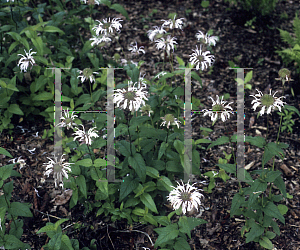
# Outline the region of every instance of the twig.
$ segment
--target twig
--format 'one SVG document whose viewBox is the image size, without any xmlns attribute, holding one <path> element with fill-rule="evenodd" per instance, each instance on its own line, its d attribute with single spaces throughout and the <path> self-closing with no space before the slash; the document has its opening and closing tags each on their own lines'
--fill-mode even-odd
<svg viewBox="0 0 300 250">
<path fill-rule="evenodd" d="M 113 242 L 112 241 L 108 232 L 108 224 L 107 226 L 107 233 L 111 243 L 114 249 L 115 249 L 114 246 Z"/>
</svg>

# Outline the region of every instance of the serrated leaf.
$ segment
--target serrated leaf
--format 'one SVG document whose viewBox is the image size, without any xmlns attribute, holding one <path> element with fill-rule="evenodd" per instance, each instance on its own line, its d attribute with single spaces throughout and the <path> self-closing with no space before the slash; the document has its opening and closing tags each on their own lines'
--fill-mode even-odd
<svg viewBox="0 0 300 250">
<path fill-rule="evenodd" d="M 220 145 L 226 144 L 230 142 L 228 137 L 227 136 L 223 136 L 219 138 L 215 141 L 209 145 L 207 149 L 209 149 L 215 146 Z"/>
<path fill-rule="evenodd" d="M 179 222 L 178 223 L 179 227 L 179 231 L 183 233 L 186 233 L 189 237 L 191 240 L 191 230 L 192 230 L 196 227 L 202 224 L 206 223 L 208 222 L 202 219 L 191 217 L 190 217 L 183 216 L 179 218 Z"/>
<path fill-rule="evenodd" d="M 136 153 L 133 157 L 129 155 L 128 162 L 132 167 L 135 171 L 143 183 L 144 181 L 145 183 L 146 175 L 146 167 L 145 162 L 143 158 L 140 154 Z"/>
<path fill-rule="evenodd" d="M 134 190 L 137 188 L 139 183 L 138 182 L 136 179 L 131 179 L 133 178 L 129 176 L 122 179 L 124 180 L 121 184 L 120 189 L 120 193 L 119 200 L 120 202 L 126 197 Z"/>
<path fill-rule="evenodd" d="M 272 217 L 279 219 L 284 225 L 285 223 L 285 219 L 281 213 L 280 212 L 276 205 L 272 202 L 269 202 L 262 210 L 265 214 L 271 217 Z"/>
<path fill-rule="evenodd" d="M 89 159 L 86 159 L 80 160 L 75 163 L 77 165 L 81 165 L 85 167 L 89 167 L 92 166 L 93 163 L 91 159 L 87 158 Z"/>
<path fill-rule="evenodd" d="M 180 237 L 178 239 L 177 237 L 174 247 L 175 250 L 189 250 L 191 249 L 188 243 L 184 238 Z"/>
<path fill-rule="evenodd" d="M 162 228 L 155 228 L 154 231 L 159 234 L 159 235 L 155 243 L 154 248 L 159 246 L 164 243 L 170 240 L 174 239 L 179 236 L 177 235 L 179 234 L 178 225 L 176 224 L 172 224 Z"/>
<path fill-rule="evenodd" d="M 233 198 L 232 201 L 230 212 L 230 217 L 231 217 L 236 214 L 236 213 L 239 209 L 241 205 L 245 202 L 245 197 L 241 195 L 238 193 L 236 193 Z"/>
<path fill-rule="evenodd" d="M 78 185 L 79 189 L 86 199 L 87 199 L 87 192 L 86 181 L 84 175 L 82 175 L 78 176 L 75 180 L 76 184 Z"/>
<path fill-rule="evenodd" d="M 156 206 L 150 194 L 148 193 L 142 193 L 144 194 L 140 195 L 140 198 L 143 204 L 152 211 L 156 213 L 158 213 Z"/>
<path fill-rule="evenodd" d="M 158 155 L 158 159 L 159 161 L 161 157 L 162 157 L 166 150 L 169 144 L 165 142 L 162 142 L 162 143 L 159 150 Z"/>
<path fill-rule="evenodd" d="M 18 104 L 10 104 L 9 108 L 8 106 L 8 111 L 11 113 L 19 115 L 24 115 L 23 111 L 20 109 Z"/>
<path fill-rule="evenodd" d="M 11 215 L 18 216 L 31 217 L 33 216 L 29 208 L 26 204 L 18 202 L 12 202 L 10 205 L 9 209 L 8 207 L 8 211 Z"/>
</svg>

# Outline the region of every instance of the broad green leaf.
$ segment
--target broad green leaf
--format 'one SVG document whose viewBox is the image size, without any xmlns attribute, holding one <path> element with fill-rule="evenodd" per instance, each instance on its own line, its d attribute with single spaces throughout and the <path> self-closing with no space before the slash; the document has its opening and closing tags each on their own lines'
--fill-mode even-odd
<svg viewBox="0 0 300 250">
<path fill-rule="evenodd" d="M 236 214 L 236 213 L 239 209 L 241 205 L 245 202 L 245 197 L 241 195 L 238 193 L 236 193 L 233 198 L 232 201 L 230 213 L 230 217 L 231 217 Z"/>
<path fill-rule="evenodd" d="M 256 223 L 257 222 L 253 222 L 251 225 L 251 229 L 250 232 L 245 234 L 246 238 L 246 243 L 248 243 L 254 240 L 256 237 L 260 237 L 264 232 L 264 228 Z"/>
<path fill-rule="evenodd" d="M 14 235 L 18 238 L 22 238 L 21 237 L 23 233 L 23 220 L 19 219 L 18 219 L 13 222 L 15 223 L 12 223 L 10 227 L 11 227 L 10 232 L 9 230 L 9 234 Z"/>
<path fill-rule="evenodd" d="M 159 173 L 157 169 L 150 167 L 146 166 L 146 174 L 151 177 L 154 178 L 159 178 Z"/>
<path fill-rule="evenodd" d="M 296 112 L 298 115 L 299 117 L 300 115 L 299 110 L 297 108 L 293 106 L 285 105 L 284 108 L 285 109 L 287 110 Z"/>
<path fill-rule="evenodd" d="M 117 144 L 116 145 L 119 151 L 122 155 L 127 157 L 131 156 L 131 153 L 133 154 L 137 153 L 136 152 L 135 146 L 124 140 L 117 142 Z M 132 149 L 132 152 L 131 151 Z"/>
<path fill-rule="evenodd" d="M 70 250 L 74 250 L 74 247 L 73 249 L 72 244 L 68 236 L 66 235 L 62 235 L 61 238 L 61 243 L 62 249 Z"/>
<path fill-rule="evenodd" d="M 166 190 L 170 192 L 170 191 L 174 189 L 171 186 L 173 185 L 168 177 L 164 176 L 161 176 L 158 180 L 158 184 L 157 184 L 159 188 L 159 185 L 164 187 Z"/>
<path fill-rule="evenodd" d="M 274 221 L 272 219 L 271 224 L 271 225 L 275 233 L 279 236 L 280 234 L 280 230 L 278 224 Z"/>
<path fill-rule="evenodd" d="M 24 244 L 24 243 L 19 240 L 15 235 L 7 234 L 4 235 L 4 240 L 5 244 L 4 245 L 4 249 L 18 249 L 22 248 L 23 250 Z"/>
<path fill-rule="evenodd" d="M 252 145 L 256 146 L 260 148 L 264 147 L 264 146 L 266 142 L 264 138 L 259 136 L 254 137 L 250 136 L 246 136 L 245 138 L 245 142 L 249 142 Z"/>
<path fill-rule="evenodd" d="M 177 238 L 179 233 L 178 226 L 177 224 L 172 224 L 165 227 L 159 228 L 155 228 L 154 231 L 159 234 L 159 235 L 155 243 L 154 248 L 155 248 L 168 241 Z"/>
<path fill-rule="evenodd" d="M 285 184 L 282 178 L 280 177 L 282 176 L 280 176 L 276 178 L 274 182 L 274 183 L 280 191 L 285 198 L 287 197 L 286 188 Z"/>
<path fill-rule="evenodd" d="M 17 216 L 31 217 L 33 216 L 29 208 L 26 204 L 18 202 L 13 202 L 10 204 L 10 208 L 8 208 L 8 212 L 12 215 Z"/>
<path fill-rule="evenodd" d="M 199 139 L 195 141 L 195 143 L 196 145 L 202 143 L 211 143 L 212 141 L 208 139 Z"/>
<path fill-rule="evenodd" d="M 126 176 L 128 177 L 125 177 L 123 182 L 121 183 L 120 190 L 119 202 L 120 202 L 126 197 L 134 190 L 138 187 L 138 181 L 136 179 L 132 179 L 132 177 L 130 176 Z"/>
<path fill-rule="evenodd" d="M 199 82 L 202 88 L 202 81 L 198 74 L 194 71 L 192 69 L 191 73 L 191 77 Z M 195 103 L 194 105 L 196 105 Z"/>
<path fill-rule="evenodd" d="M 57 232 L 57 233 L 53 235 L 53 238 L 52 236 L 48 244 L 49 248 L 55 250 L 60 250 L 61 248 L 61 242 L 62 232 Z"/>
<path fill-rule="evenodd" d="M 10 104 L 9 108 L 8 106 L 8 111 L 11 113 L 19 115 L 24 115 L 24 114 L 21 109 L 20 109 L 18 104 Z"/>
<path fill-rule="evenodd" d="M 183 233 L 186 233 L 189 237 L 191 240 L 191 230 L 192 230 L 196 227 L 202 224 L 206 223 L 208 222 L 202 219 L 191 217 L 190 217 L 183 216 L 179 218 L 179 222 L 178 223 L 179 227 L 179 231 Z"/>
<path fill-rule="evenodd" d="M 98 187 L 99 194 L 98 192 L 98 199 L 103 200 L 107 199 L 109 194 L 108 193 L 108 181 L 104 180 L 99 180 L 96 182 L 96 186 Z"/>
<path fill-rule="evenodd" d="M 174 142 L 174 146 L 177 151 L 180 155 L 184 155 L 185 149 L 184 151 L 184 146 L 183 142 L 179 140 L 175 140 Z"/>
<path fill-rule="evenodd" d="M 13 158 L 13 157 L 8 151 L 1 147 L 0 148 L 0 154 L 2 154 L 11 158 Z"/>
<path fill-rule="evenodd" d="M 143 193 L 140 197 L 141 200 L 144 205 L 152 211 L 156 213 L 158 213 L 156 206 L 150 194 L 148 193 Z"/>
<path fill-rule="evenodd" d="M 146 175 L 146 166 L 143 158 L 140 154 L 136 153 L 133 157 L 129 155 L 128 162 L 132 167 L 135 171 L 143 183 L 144 181 L 145 183 Z"/>
<path fill-rule="evenodd" d="M 36 101 L 42 101 L 49 100 L 53 100 L 54 98 L 53 94 L 48 92 L 43 92 L 41 93 L 37 94 L 39 95 L 34 95 L 34 97 L 32 99 Z"/>
<path fill-rule="evenodd" d="M 158 225 L 157 221 L 154 219 L 153 215 L 148 213 L 149 214 L 144 215 L 143 219 L 153 225 L 157 227 Z"/>
<path fill-rule="evenodd" d="M 57 27 L 53 26 L 46 26 L 43 31 L 46 32 L 57 32 L 63 35 L 64 34 L 65 34 L 62 30 Z"/>
<path fill-rule="evenodd" d="M 169 144 L 165 142 L 162 142 L 162 143 L 159 150 L 158 155 L 158 160 L 160 160 L 160 159 L 164 154 Z"/>
<path fill-rule="evenodd" d="M 7 32 L 6 34 L 10 35 L 15 41 L 20 41 L 21 39 L 21 37 L 18 33 L 14 32 Z"/>
<path fill-rule="evenodd" d="M 219 138 L 215 141 L 210 144 L 207 149 L 209 149 L 215 146 L 220 145 L 226 144 L 230 142 L 228 137 L 227 136 L 223 136 Z"/>
<path fill-rule="evenodd" d="M 107 165 L 107 161 L 103 159 L 99 158 L 94 161 L 94 165 L 97 169 L 99 167 L 106 166 Z"/>
<path fill-rule="evenodd" d="M 267 231 L 265 234 L 265 235 L 268 239 L 272 239 L 276 237 L 276 234 L 270 231 Z"/>
<path fill-rule="evenodd" d="M 188 243 L 183 237 L 180 237 L 176 239 L 174 247 L 174 250 L 189 250 L 191 249 Z"/>
<path fill-rule="evenodd" d="M 87 199 L 87 192 L 86 181 L 84 175 L 82 175 L 78 176 L 75 180 L 76 184 L 78 185 L 79 189 L 86 199 Z"/>
<path fill-rule="evenodd" d="M 87 167 L 93 166 L 91 165 L 93 164 L 91 159 L 82 159 L 84 160 L 80 160 L 75 163 L 77 165 L 81 165 Z"/>
<path fill-rule="evenodd" d="M 265 214 L 271 217 L 272 217 L 279 219 L 284 225 L 285 223 L 285 218 L 283 216 L 280 212 L 278 208 L 273 202 L 269 202 L 262 210 Z"/>
<path fill-rule="evenodd" d="M 54 225 L 54 230 L 57 230 L 60 225 L 65 222 L 69 220 L 70 219 L 65 218 L 63 219 L 61 219 L 57 221 Z"/>
<path fill-rule="evenodd" d="M 8 54 L 12 54 L 11 53 L 15 47 L 19 45 L 20 43 L 18 41 L 14 41 L 16 42 L 13 42 L 10 46 L 8 50 Z"/>
<path fill-rule="evenodd" d="M 247 73 L 245 79 L 245 83 L 249 82 L 252 78 L 253 74 L 253 73 L 252 69 L 251 71 Z"/>
<path fill-rule="evenodd" d="M 273 245 L 271 241 L 265 236 L 264 236 L 259 240 L 259 244 L 263 247 L 267 249 L 273 249 Z"/>
<path fill-rule="evenodd" d="M 43 48 L 44 45 L 42 40 L 41 37 L 34 37 L 36 38 L 31 38 L 31 40 L 37 51 L 40 56 L 44 55 Z"/>
<path fill-rule="evenodd" d="M 185 63 L 184 62 L 180 57 L 176 56 L 176 58 L 180 66 L 185 66 Z"/>
<path fill-rule="evenodd" d="M 285 215 L 287 213 L 288 209 L 288 207 L 282 204 L 279 204 L 278 207 L 279 212 L 283 215 Z"/>
<path fill-rule="evenodd" d="M 268 182 L 272 182 L 276 179 L 281 175 L 281 172 L 279 171 L 271 171 L 267 173 L 266 181 Z"/>
</svg>

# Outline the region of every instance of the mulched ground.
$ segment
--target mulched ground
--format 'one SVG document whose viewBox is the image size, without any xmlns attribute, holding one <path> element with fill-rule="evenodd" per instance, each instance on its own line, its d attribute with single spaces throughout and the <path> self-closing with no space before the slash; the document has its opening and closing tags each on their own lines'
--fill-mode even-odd
<svg viewBox="0 0 300 250">
<path fill-rule="evenodd" d="M 278 72 L 283 66 L 281 59 L 275 52 L 275 47 L 280 48 L 286 46 L 280 39 L 278 28 L 292 32 L 292 20 L 300 6 L 298 1 L 279 1 L 273 16 L 266 18 L 258 18 L 252 27 L 245 27 L 246 21 L 252 18 L 249 14 L 226 3 L 211 0 L 208 8 L 203 9 L 198 1 L 134 1 L 117 1 L 126 8 L 131 22 L 124 21 L 119 43 L 127 48 L 135 41 L 144 46 L 148 54 L 139 56 L 139 59 L 146 61 L 141 71 L 146 73 L 146 78 L 153 76 L 161 70 L 160 65 L 155 70 L 154 63 L 162 61 L 163 56 L 147 38 L 146 31 L 154 26 L 161 26 L 161 19 L 167 19 L 168 14 L 176 12 L 179 18 L 184 17 L 187 24 L 181 33 L 177 34 L 178 47 L 175 54 L 187 61 L 197 43 L 195 34 L 199 29 L 204 33 L 211 28 L 221 39 L 213 49 L 216 60 L 212 70 L 201 74 L 203 88 L 193 80 L 193 93 L 205 105 L 197 108 L 210 108 L 211 102 L 207 97 L 229 93 L 231 97 L 229 101 L 236 101 L 236 93 L 235 72 L 229 68 L 228 60 L 233 61 L 240 67 L 253 68 L 252 91 L 245 90 L 245 134 L 251 136 L 260 135 L 265 136 L 267 124 L 266 116 L 256 118 L 256 113 L 251 108 L 251 98 L 248 94 L 254 94 L 255 87 L 262 91 L 278 90 L 277 97 L 283 94 L 280 82 L 275 80 L 278 76 Z M 28 166 L 22 169 L 14 168 L 22 174 L 22 178 L 15 178 L 12 200 L 32 203 L 34 217 L 24 220 L 24 233 L 21 240 L 28 243 L 35 249 L 40 249 L 49 239 L 44 235 L 34 234 L 49 221 L 54 223 L 56 219 L 50 216 L 71 218 L 67 225 L 76 222 L 82 226 L 80 230 L 72 227 L 66 229 L 70 238 L 78 238 L 81 247 L 90 246 L 91 239 L 96 239 L 96 249 L 142 249 L 142 245 L 151 248 L 148 238 L 134 229 L 147 232 L 154 243 L 157 236 L 151 226 L 135 225 L 130 231 L 123 222 L 110 223 L 109 218 L 100 216 L 96 218 L 94 213 L 84 215 L 84 206 L 77 206 L 70 211 L 67 204 L 59 205 L 55 208 L 51 200 L 57 196 L 52 182 L 40 183 L 45 167 L 41 165 L 47 162 L 53 149 L 53 142 L 41 138 L 44 129 L 50 128 L 48 123 L 27 121 L 20 124 L 25 130 L 16 128 L 12 134 L 12 141 L 6 132 L 0 139 L 1 146 L 7 149 L 15 157 L 23 156 Z M 192 249 L 259 249 L 258 244 L 252 243 L 245 244 L 245 239 L 241 237 L 240 229 L 243 225 L 242 218 L 230 218 L 229 214 L 233 195 L 238 191 L 238 184 L 230 180 L 225 183 L 221 180 L 217 180 L 217 185 L 211 194 L 205 193 L 204 208 L 201 218 L 209 222 L 198 227 L 192 232 L 192 238 L 189 242 Z M 299 226 L 299 206 L 299 169 L 300 161 L 299 118 L 294 115 L 295 124 L 293 133 L 284 132 L 279 139 L 290 146 L 285 151 L 285 157 L 283 161 L 275 160 L 275 167 L 282 171 L 287 190 L 294 198 L 286 201 L 289 210 L 285 216 L 286 224 L 280 224 L 281 235 L 272 240 L 276 249 L 300 249 Z M 200 133 L 200 126 L 215 129 L 209 136 L 213 141 L 225 134 L 235 133 L 236 117 L 226 122 L 226 131 L 222 122 L 217 122 L 213 128 L 209 118 L 198 115 L 193 122 L 193 140 L 204 138 Z M 213 170 L 218 171 L 216 164 L 220 157 L 224 158 L 223 151 L 230 152 L 229 146 L 215 147 L 207 151 L 199 150 L 201 157 L 201 173 Z M 246 144 L 245 150 L 246 154 L 245 164 L 254 163 L 250 170 L 259 169 L 262 156 L 262 152 Z M 275 141 L 280 117 L 275 113 L 270 118 L 268 140 Z M 290 105 L 300 108 L 298 99 L 291 96 L 290 85 L 285 88 L 286 102 Z M 299 76 L 295 74 L 295 65 L 289 65 L 292 72 L 294 90 L 299 99 Z M 118 52 L 113 47 L 108 49 L 108 54 Z M 0 162 L 5 166 L 8 161 L 7 157 Z M 99 13 L 94 19 L 106 18 Z M 110 13 L 107 8 L 98 7 L 104 12 Z M 202 177 L 195 176 L 196 180 L 203 181 Z M 36 148 L 33 154 L 27 151 Z M 254 119 L 254 123 L 250 125 L 250 118 Z M 206 186 L 198 184 L 199 189 Z M 133 56 L 128 52 L 128 59 Z M 110 16 L 116 16 L 112 11 Z M 39 198 L 34 188 L 38 190 Z M 281 17 L 286 12 L 285 18 Z M 34 137 L 38 131 L 38 137 Z M 51 214 L 48 218 L 47 213 Z"/>
</svg>

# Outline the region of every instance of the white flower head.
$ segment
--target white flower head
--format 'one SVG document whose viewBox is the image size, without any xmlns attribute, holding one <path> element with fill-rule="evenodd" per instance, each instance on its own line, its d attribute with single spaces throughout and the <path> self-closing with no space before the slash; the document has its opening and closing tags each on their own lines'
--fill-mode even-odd
<svg viewBox="0 0 300 250">
<path fill-rule="evenodd" d="M 211 45 L 215 46 L 216 45 L 216 41 L 217 41 L 220 39 L 216 36 L 211 36 L 206 33 L 205 37 L 204 35 L 201 31 L 197 31 L 200 32 L 196 34 L 196 37 L 198 40 L 203 39 L 207 45 L 208 43 L 209 47 Z"/>
<path fill-rule="evenodd" d="M 22 70 L 24 70 L 24 72 L 27 72 L 27 69 L 30 63 L 32 65 L 31 70 L 32 68 L 35 63 L 35 61 L 32 55 L 33 54 L 38 52 L 29 52 L 33 49 L 30 49 L 28 53 L 27 53 L 25 49 L 24 49 L 26 56 L 22 55 L 23 54 L 18 54 L 18 55 L 23 57 L 19 60 L 18 65 L 18 67 L 21 63 L 21 67 L 20 68 L 22 73 Z"/>
<path fill-rule="evenodd" d="M 75 135 L 74 140 L 73 138 L 74 142 L 78 137 L 80 142 L 81 141 L 82 143 L 80 144 L 86 143 L 87 145 L 91 145 L 92 143 L 92 137 L 99 137 L 99 135 L 93 130 L 97 128 L 96 127 L 92 128 L 89 129 L 87 133 L 86 132 L 84 127 L 85 126 L 81 124 L 81 125 L 83 129 L 81 130 L 78 128 L 73 135 Z"/>
<path fill-rule="evenodd" d="M 173 114 L 167 114 L 163 117 L 160 118 L 164 120 L 163 121 L 161 125 L 159 126 L 165 126 L 167 123 L 167 127 L 168 129 L 170 125 L 176 125 L 179 129 L 179 123 L 182 123 L 176 118 L 175 118 Z"/>
<path fill-rule="evenodd" d="M 79 0 L 85 4 L 89 3 L 87 4 L 92 5 L 96 5 L 94 4 L 100 5 L 101 4 L 101 0 L 87 0 L 89 1 L 85 0 Z"/>
<path fill-rule="evenodd" d="M 43 174 L 48 176 L 47 177 L 53 172 L 53 177 L 55 181 L 55 187 L 57 187 L 59 183 L 62 183 L 63 181 L 63 176 L 65 176 L 68 180 L 68 172 L 71 172 L 70 164 L 75 164 L 73 163 L 64 163 L 62 162 L 66 159 L 63 159 L 64 154 L 62 155 L 61 156 L 60 161 L 57 161 L 57 157 L 54 156 L 54 160 L 48 157 L 47 157 L 50 161 L 47 163 L 42 164 L 45 165 L 46 165 L 46 172 Z"/>
<path fill-rule="evenodd" d="M 210 52 L 208 51 L 203 52 L 202 49 L 202 45 L 200 45 L 200 49 L 198 51 L 198 47 L 196 45 L 196 50 L 192 50 L 194 51 L 194 53 L 190 55 L 190 57 L 189 62 L 190 60 L 192 65 L 196 64 L 196 70 L 199 70 L 201 66 L 201 69 L 202 71 L 212 65 L 214 61 L 215 60 L 213 55 L 209 55 Z"/>
<path fill-rule="evenodd" d="M 145 52 L 143 48 L 144 48 L 144 46 L 140 46 L 138 49 L 137 42 L 136 43 L 135 41 L 136 45 L 129 45 L 133 47 L 134 48 L 129 48 L 129 51 L 131 51 L 131 53 L 138 53 L 139 55 L 140 52 L 145 54 Z"/>
<path fill-rule="evenodd" d="M 163 34 L 167 32 L 167 31 L 163 29 L 163 26 L 162 26 L 159 28 L 158 26 L 154 26 L 154 28 L 156 29 L 147 31 L 148 36 L 151 41 L 155 40 L 154 39 L 154 38 L 158 39 L 158 38 L 162 37 Z"/>
<path fill-rule="evenodd" d="M 91 83 L 95 81 L 95 76 L 94 78 L 93 74 L 100 74 L 96 72 L 91 71 L 93 70 L 89 68 L 85 68 L 83 71 L 79 70 L 77 71 L 81 74 L 83 74 L 79 76 L 76 78 L 81 78 L 81 82 L 83 83 L 86 79 L 90 79 L 90 81 Z"/>
<path fill-rule="evenodd" d="M 176 37 L 172 37 L 169 35 L 168 35 L 166 40 L 163 38 L 159 39 L 155 41 L 157 49 L 162 49 L 167 51 L 167 52 L 169 56 L 171 48 L 173 49 L 173 53 L 174 51 L 174 44 L 177 44 L 176 39 Z"/>
<path fill-rule="evenodd" d="M 141 105 L 145 105 L 145 100 L 148 100 L 147 96 L 148 92 L 143 90 L 146 89 L 146 84 L 142 82 L 143 87 L 139 88 L 137 88 L 133 86 L 137 83 L 132 84 L 134 83 L 130 80 L 128 84 L 128 89 L 117 89 L 113 91 L 115 92 L 113 95 L 114 99 L 114 103 L 117 103 L 117 107 L 119 107 L 125 109 L 127 108 L 127 104 L 130 111 L 134 111 L 132 110 L 138 111 Z"/>
<path fill-rule="evenodd" d="M 255 98 L 251 103 L 251 104 L 255 103 L 254 104 L 252 108 L 254 109 L 254 112 L 258 106 L 262 106 L 262 108 L 259 113 L 261 117 L 265 112 L 265 110 L 267 114 L 270 114 L 272 110 L 275 110 L 275 108 L 278 108 L 281 113 L 281 107 L 283 107 L 286 103 L 281 100 L 281 98 L 285 98 L 284 96 L 277 98 L 279 97 L 275 97 L 275 96 L 278 91 L 276 91 L 272 96 L 271 89 L 270 90 L 270 94 L 264 94 L 260 91 L 256 89 L 258 92 L 258 94 L 254 95 L 249 95 Z"/>
<path fill-rule="evenodd" d="M 120 32 L 120 29 L 122 26 L 120 22 L 123 21 L 122 19 L 118 18 L 113 18 L 111 22 L 110 17 L 107 21 L 107 18 L 102 20 L 104 21 L 102 22 L 101 22 L 98 20 L 95 21 L 99 22 L 98 26 L 93 27 L 92 30 L 96 30 L 95 31 L 97 35 L 98 36 L 101 32 L 101 34 L 103 33 L 107 35 L 109 33 L 113 33 L 116 31 Z"/>
<path fill-rule="evenodd" d="M 91 43 L 91 47 L 92 46 L 96 45 L 94 44 L 98 45 L 102 43 L 104 43 L 101 45 L 106 45 L 104 44 L 111 41 L 111 38 L 107 37 L 106 34 L 101 34 L 98 36 L 93 36 L 93 38 L 88 39 L 94 42 Z"/>
<path fill-rule="evenodd" d="M 12 159 L 7 162 L 11 162 L 12 160 L 13 164 L 20 164 L 20 171 L 24 166 L 25 168 L 26 163 L 24 159 L 20 159 L 23 157 L 21 155 L 18 159 L 17 158 Z M 18 162 L 14 161 L 17 159 L 17 161 Z"/>
<path fill-rule="evenodd" d="M 231 106 L 229 105 L 233 103 L 233 102 L 226 104 L 226 101 L 223 101 L 223 95 L 221 99 L 220 99 L 218 95 L 217 96 L 216 102 L 212 97 L 208 97 L 213 101 L 212 108 L 211 110 L 204 110 L 204 116 L 208 115 L 214 123 L 218 118 L 218 116 L 221 117 L 222 121 L 224 122 L 228 119 L 230 118 L 230 113 L 234 113 L 230 111 L 227 110 L 233 110 Z"/>
<path fill-rule="evenodd" d="M 62 110 L 64 111 L 64 115 L 61 116 L 61 120 L 62 120 L 61 122 L 57 124 L 57 126 L 66 127 L 68 128 L 66 129 L 68 129 L 72 128 L 73 130 L 73 125 L 76 126 L 78 125 L 74 122 L 74 119 L 79 116 L 75 115 L 74 116 L 74 111 L 72 112 L 67 109 L 68 110 Z"/>
<path fill-rule="evenodd" d="M 172 19 L 166 20 L 160 20 L 165 22 L 162 25 L 162 27 L 167 26 L 169 26 L 170 29 L 177 28 L 181 29 L 182 30 L 183 21 L 181 21 L 185 19 L 183 18 L 182 18 L 175 20 L 176 16 L 175 14 L 173 21 Z"/>
<path fill-rule="evenodd" d="M 194 184 L 190 185 L 189 182 L 185 185 L 181 179 L 181 186 L 177 181 L 178 185 L 176 188 L 172 186 L 174 188 L 170 193 L 168 197 L 168 199 L 171 203 L 172 206 L 175 211 L 181 207 L 182 207 L 182 211 L 185 215 L 187 211 L 191 211 L 194 208 L 198 210 L 198 206 L 202 205 L 201 204 L 201 198 L 205 197 L 204 196 L 204 195 L 197 191 L 202 191 L 200 188 L 200 190 L 196 188 L 193 186 Z"/>
</svg>

